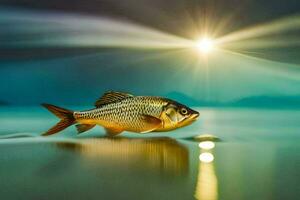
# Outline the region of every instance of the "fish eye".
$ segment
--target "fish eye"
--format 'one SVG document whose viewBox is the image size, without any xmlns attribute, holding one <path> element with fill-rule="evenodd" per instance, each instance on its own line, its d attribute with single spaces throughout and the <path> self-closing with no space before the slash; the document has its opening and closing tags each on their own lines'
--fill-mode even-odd
<svg viewBox="0 0 300 200">
<path fill-rule="evenodd" d="M 181 108 L 180 112 L 182 113 L 180 114 L 186 115 L 188 112 L 186 108 Z"/>
</svg>

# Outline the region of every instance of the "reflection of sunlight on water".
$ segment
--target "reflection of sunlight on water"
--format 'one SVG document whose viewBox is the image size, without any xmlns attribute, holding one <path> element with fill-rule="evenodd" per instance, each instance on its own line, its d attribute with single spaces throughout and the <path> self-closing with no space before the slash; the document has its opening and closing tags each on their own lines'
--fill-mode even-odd
<svg viewBox="0 0 300 200">
<path fill-rule="evenodd" d="M 210 141 L 204 141 L 199 143 L 199 148 L 209 150 L 209 149 L 213 149 L 215 146 L 214 142 Z"/>
<path fill-rule="evenodd" d="M 199 159 L 201 162 L 208 163 L 212 162 L 214 159 L 214 158 L 213 154 L 205 152 L 206 153 L 201 153 L 199 157 Z"/>
<path fill-rule="evenodd" d="M 215 146 L 214 142 L 210 141 L 204 141 L 199 143 L 200 150 L 199 161 L 198 179 L 197 182 L 195 194 L 195 198 L 199 200 L 217 200 L 218 198 L 218 182 L 217 177 L 215 173 L 214 164 L 213 162 L 214 158 L 213 152 L 212 150 Z"/>
</svg>

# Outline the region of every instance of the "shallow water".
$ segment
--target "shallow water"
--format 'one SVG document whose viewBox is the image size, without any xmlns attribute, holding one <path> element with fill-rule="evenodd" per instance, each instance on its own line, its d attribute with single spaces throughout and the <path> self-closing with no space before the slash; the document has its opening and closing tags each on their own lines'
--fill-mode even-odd
<svg viewBox="0 0 300 200">
<path fill-rule="evenodd" d="M 300 110 L 273 110 L 197 108 L 201 114 L 200 119 L 191 126 L 168 133 L 156 133 L 144 135 L 125 133 L 116 138 L 103 138 L 103 129 L 97 127 L 88 133 L 77 136 L 74 127 L 69 128 L 59 135 L 45 138 L 37 136 L 54 124 L 58 120 L 41 107 L 0 107 L 0 135 L 13 134 L 17 136 L 32 136 L 0 140 L 0 194 L 3 199 L 52 199 L 56 198 L 73 199 L 190 199 L 213 200 L 220 199 L 224 200 L 241 199 L 297 199 L 300 195 L 299 185 L 300 179 L 300 143 Z M 186 139 L 205 134 L 210 134 L 221 139 L 214 142 L 215 148 L 208 150 L 199 147 L 199 141 Z"/>
</svg>

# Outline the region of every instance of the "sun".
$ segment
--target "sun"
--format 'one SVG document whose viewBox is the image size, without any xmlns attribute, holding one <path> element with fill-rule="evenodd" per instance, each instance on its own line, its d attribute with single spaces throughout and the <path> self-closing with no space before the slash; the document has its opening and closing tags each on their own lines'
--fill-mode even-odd
<svg viewBox="0 0 300 200">
<path fill-rule="evenodd" d="M 212 39 L 208 38 L 204 37 L 206 38 L 198 39 L 200 40 L 196 41 L 196 46 L 197 50 L 201 53 L 206 54 L 210 52 L 214 49 L 214 43 Z"/>
</svg>

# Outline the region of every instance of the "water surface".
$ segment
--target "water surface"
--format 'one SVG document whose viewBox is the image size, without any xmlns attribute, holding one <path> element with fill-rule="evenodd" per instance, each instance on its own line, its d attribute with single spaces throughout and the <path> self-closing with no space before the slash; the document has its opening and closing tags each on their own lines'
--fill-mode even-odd
<svg viewBox="0 0 300 200">
<path fill-rule="evenodd" d="M 197 199 L 204 200 L 229 199 L 297 199 L 300 194 L 299 186 L 300 178 L 300 160 L 299 156 L 300 144 L 300 111 L 294 110 L 235 109 L 197 108 L 201 114 L 200 118 L 197 122 L 190 126 L 173 132 L 160 134 L 156 133 L 144 135 L 125 133 L 116 138 L 103 138 L 104 130 L 98 127 L 87 133 L 77 136 L 75 128 L 71 127 L 59 135 L 45 138 L 39 137 L 40 133 L 46 130 L 58 120 L 41 107 L 1 107 L 0 114 L 0 135 L 12 134 L 27 135 L 32 137 L 26 137 L 0 140 L 0 194 L 3 199 L 139 199 Z M 208 134 L 221 139 L 213 142 L 216 146 L 212 149 L 199 148 L 199 141 L 190 139 L 191 137 Z"/>
</svg>

